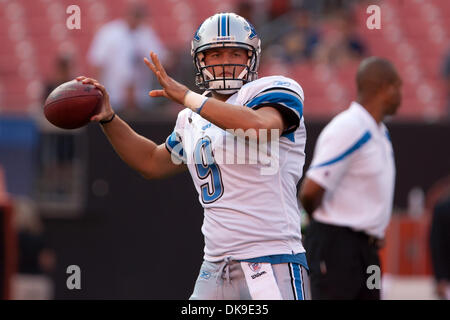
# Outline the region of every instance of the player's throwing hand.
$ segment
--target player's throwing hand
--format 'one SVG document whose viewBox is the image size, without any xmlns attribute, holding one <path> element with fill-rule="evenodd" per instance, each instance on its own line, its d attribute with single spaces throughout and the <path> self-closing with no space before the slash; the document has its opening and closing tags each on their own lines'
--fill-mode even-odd
<svg viewBox="0 0 450 320">
<path fill-rule="evenodd" d="M 165 97 L 175 102 L 180 104 L 184 104 L 184 98 L 189 89 L 185 86 L 176 81 L 167 74 L 164 68 L 160 62 L 155 52 L 150 52 L 151 63 L 147 58 L 144 58 L 144 62 L 148 67 L 156 76 L 160 85 L 164 88 L 161 90 L 153 90 L 148 93 L 152 97 Z"/>
<path fill-rule="evenodd" d="M 78 81 L 82 81 L 83 84 L 91 84 L 93 85 L 102 92 L 103 96 L 103 103 L 101 109 L 99 113 L 91 117 L 91 121 L 99 122 L 102 121 L 106 121 L 113 118 L 114 112 L 111 106 L 109 96 L 104 86 L 102 85 L 96 80 L 92 78 L 88 78 L 84 76 L 80 76 L 75 79 Z"/>
</svg>

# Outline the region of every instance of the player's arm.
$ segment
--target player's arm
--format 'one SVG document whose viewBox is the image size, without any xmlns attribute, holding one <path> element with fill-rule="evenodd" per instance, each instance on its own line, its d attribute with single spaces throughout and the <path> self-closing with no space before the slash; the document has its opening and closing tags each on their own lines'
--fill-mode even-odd
<svg viewBox="0 0 450 320">
<path fill-rule="evenodd" d="M 150 55 L 152 62 L 145 58 L 144 60 L 147 65 L 155 74 L 159 82 L 163 88 L 162 90 L 152 90 L 149 96 L 156 97 L 165 97 L 175 102 L 186 106 L 192 109 L 194 112 L 200 112 L 196 109 L 201 107 L 201 116 L 223 129 L 242 129 L 245 131 L 249 129 L 255 129 L 258 138 L 260 129 L 267 129 L 269 134 L 271 129 L 279 129 L 278 134 L 281 135 L 287 126 L 283 117 L 277 109 L 269 106 L 265 106 L 256 110 L 243 106 L 238 106 L 229 104 L 214 98 L 209 98 L 202 106 L 200 101 L 198 106 L 192 105 L 192 103 L 186 101 L 186 94 L 190 91 L 187 87 L 179 83 L 167 75 L 156 54 L 152 52 Z"/>
<path fill-rule="evenodd" d="M 158 179 L 167 177 L 185 170 L 186 166 L 183 164 L 176 165 L 171 159 L 171 155 L 166 148 L 165 144 L 158 145 L 152 141 L 138 134 L 125 122 L 116 115 L 115 119 L 112 122 L 102 125 L 102 129 L 113 147 L 122 160 L 128 164 L 132 168 L 140 173 L 144 177 L 148 179 Z"/>
<path fill-rule="evenodd" d="M 321 205 L 324 193 L 325 193 L 325 189 L 320 185 L 313 180 L 307 177 L 305 177 L 300 189 L 299 197 L 303 207 L 310 217 L 313 213 L 320 205 Z"/>
<path fill-rule="evenodd" d="M 182 164 L 178 165 L 173 162 L 170 154 L 167 150 L 164 144 L 158 145 L 154 142 L 138 134 L 124 121 L 119 116 L 115 115 L 111 107 L 108 94 L 104 87 L 95 80 L 90 78 L 82 77 L 78 77 L 77 80 L 95 85 L 103 94 L 103 105 L 100 113 L 92 117 L 90 121 L 102 121 L 112 119 L 112 121 L 102 125 L 102 129 L 113 147 L 122 160 L 128 164 L 132 168 L 148 179 L 163 178 L 185 170 L 186 166 Z"/>
<path fill-rule="evenodd" d="M 229 104 L 216 99 L 210 99 L 205 102 L 200 115 L 205 119 L 213 123 L 217 126 L 225 130 L 228 129 L 242 129 L 245 131 L 249 129 L 256 129 L 256 137 L 259 137 L 261 129 L 267 129 L 267 133 L 270 134 L 270 130 L 277 129 L 279 136 L 286 130 L 287 126 L 284 119 L 279 111 L 275 107 L 266 106 L 255 110 L 245 106 L 238 106 Z"/>
</svg>

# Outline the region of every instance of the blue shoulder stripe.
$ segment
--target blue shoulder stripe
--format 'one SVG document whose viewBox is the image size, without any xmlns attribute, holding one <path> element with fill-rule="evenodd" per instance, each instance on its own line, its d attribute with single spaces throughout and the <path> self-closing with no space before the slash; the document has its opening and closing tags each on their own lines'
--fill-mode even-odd
<svg viewBox="0 0 450 320">
<path fill-rule="evenodd" d="M 277 92 L 268 92 L 262 95 L 256 97 L 248 102 L 246 105 L 247 106 L 252 108 L 261 104 L 268 104 L 272 103 L 280 105 L 287 107 L 292 110 L 298 115 L 299 119 L 301 119 L 303 110 L 303 104 L 301 100 L 294 94 L 286 92 L 275 91 Z"/>
<path fill-rule="evenodd" d="M 295 137 L 294 132 L 289 132 L 291 133 L 285 133 L 280 136 L 285 137 L 288 139 L 293 142 L 295 142 Z"/>
<path fill-rule="evenodd" d="M 348 149 L 338 156 L 330 160 L 320 164 L 311 167 L 310 169 L 312 169 L 326 166 L 331 165 L 340 161 L 344 159 L 351 154 L 360 148 L 367 142 L 371 139 L 371 135 L 370 131 L 366 131 L 360 139 Z"/>
</svg>

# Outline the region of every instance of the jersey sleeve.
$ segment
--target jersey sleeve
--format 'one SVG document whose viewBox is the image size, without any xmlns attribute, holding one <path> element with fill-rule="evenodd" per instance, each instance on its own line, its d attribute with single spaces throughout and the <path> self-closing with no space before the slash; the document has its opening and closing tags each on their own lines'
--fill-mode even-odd
<svg viewBox="0 0 450 320">
<path fill-rule="evenodd" d="M 355 126 L 335 123 L 330 123 L 323 131 L 320 135 L 315 148 L 312 162 L 307 172 L 306 176 L 313 180 L 327 190 L 332 191 L 336 188 L 341 178 L 348 170 L 352 160 L 352 155 L 368 141 L 371 139 L 370 131 L 364 131 Z"/>
<path fill-rule="evenodd" d="M 187 162 L 185 153 L 184 149 L 183 140 L 185 128 L 185 124 L 187 115 L 185 109 L 178 114 L 177 120 L 173 131 L 167 138 L 165 142 L 165 146 L 169 153 L 171 154 L 181 161 L 185 163 Z"/>
<path fill-rule="evenodd" d="M 264 88 L 248 101 L 244 105 L 253 109 L 258 109 L 262 107 L 269 106 L 277 109 L 281 114 L 287 124 L 287 128 L 282 134 L 287 134 L 293 132 L 299 127 L 303 112 L 303 92 L 300 86 L 296 83 L 287 78 L 282 81 L 274 81 Z"/>
</svg>

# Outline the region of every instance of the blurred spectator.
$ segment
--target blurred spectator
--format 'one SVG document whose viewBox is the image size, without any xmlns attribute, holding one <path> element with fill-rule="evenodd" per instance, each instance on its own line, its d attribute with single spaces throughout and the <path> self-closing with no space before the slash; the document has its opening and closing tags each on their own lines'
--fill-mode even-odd
<svg viewBox="0 0 450 320">
<path fill-rule="evenodd" d="M 303 9 L 296 9 L 290 14 L 289 21 L 290 25 L 286 26 L 286 35 L 282 37 L 282 44 L 284 49 L 283 56 L 283 60 L 287 63 L 294 63 L 302 60 L 309 59 L 312 57 L 320 39 L 319 33 L 317 29 L 313 24 L 310 11 Z"/>
<path fill-rule="evenodd" d="M 345 10 L 351 10 L 357 2 L 361 3 L 361 0 L 291 0 L 294 7 L 302 7 L 306 9 L 315 15 L 320 16 L 325 16 L 334 14 L 336 11 Z"/>
<path fill-rule="evenodd" d="M 328 21 L 324 26 L 323 39 L 320 44 L 317 53 L 317 58 L 319 62 L 326 63 L 330 65 L 338 66 L 344 64 L 349 61 L 356 60 L 358 61 L 367 55 L 366 45 L 356 33 L 356 23 L 352 11 L 337 11 Z"/>
<path fill-rule="evenodd" d="M 325 15 L 334 14 L 335 12 L 342 11 L 349 11 L 351 10 L 354 3 L 361 0 L 321 0 L 322 10 L 322 14 Z"/>
<path fill-rule="evenodd" d="M 253 13 L 254 7 L 252 2 L 248 1 L 242 1 L 238 3 L 236 9 L 235 8 L 235 13 L 243 17 L 249 21 L 254 25 Z"/>
<path fill-rule="evenodd" d="M 259 30 L 261 25 L 265 24 L 266 15 L 266 11 L 264 6 L 259 5 L 255 5 L 255 0 L 245 0 L 238 3 L 234 11 L 237 14 L 245 18 L 254 26 L 256 30 Z"/>
<path fill-rule="evenodd" d="M 289 0 L 270 0 L 269 2 L 268 9 L 269 19 L 272 20 L 276 19 L 281 16 L 289 12 L 291 8 L 291 1 Z"/>
<path fill-rule="evenodd" d="M 18 275 L 15 277 L 13 289 L 13 299 L 52 299 L 53 285 L 48 274 L 55 270 L 56 258 L 54 251 L 46 246 L 44 238 L 44 232 L 42 223 L 38 215 L 34 202 L 30 199 L 23 197 L 17 197 L 14 201 L 15 222 L 18 234 Z"/>
<path fill-rule="evenodd" d="M 95 36 L 88 53 L 88 61 L 94 68 L 94 74 L 89 75 L 104 84 L 110 94 L 111 103 L 119 113 L 136 111 L 137 108 L 142 109 L 150 108 L 153 100 L 148 98 L 148 93 L 153 87 L 154 80 L 153 76 L 143 62 L 143 58 L 149 56 L 150 51 L 156 52 L 162 62 L 166 64 L 166 50 L 153 29 L 145 23 L 148 16 L 147 7 L 143 2 L 134 2 L 129 4 L 125 17 L 108 23 L 101 28 Z"/>
<path fill-rule="evenodd" d="M 444 81 L 444 85 L 446 93 L 447 99 L 446 103 L 447 103 L 446 107 L 447 115 L 450 119 L 450 49 L 444 59 L 442 69 L 442 73 Z"/>
<path fill-rule="evenodd" d="M 44 88 L 42 100 L 44 102 L 49 94 L 57 87 L 63 83 L 72 80 L 75 76 L 74 71 L 73 73 L 74 67 L 74 62 L 72 56 L 68 54 L 61 54 L 56 57 L 55 61 L 55 68 L 54 73 L 52 78 L 47 80 L 44 84 Z"/>
</svg>

